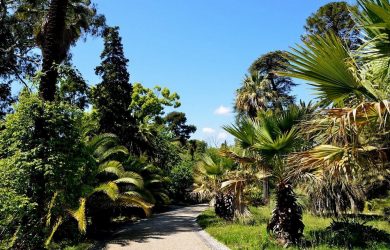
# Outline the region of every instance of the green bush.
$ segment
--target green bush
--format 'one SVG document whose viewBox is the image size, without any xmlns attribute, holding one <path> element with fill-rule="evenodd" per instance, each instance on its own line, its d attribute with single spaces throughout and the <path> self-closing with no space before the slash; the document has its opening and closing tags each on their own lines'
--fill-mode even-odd
<svg viewBox="0 0 390 250">
<path fill-rule="evenodd" d="M 2 195 L 11 199 L 9 202 L 2 204 L 0 209 L 4 210 L 1 216 L 2 223 L 6 224 L 9 232 L 4 238 L 14 237 L 14 248 L 27 249 L 34 249 L 42 246 L 51 233 L 58 219 L 66 213 L 64 207 L 68 208 L 78 203 L 85 170 L 87 164 L 80 130 L 81 126 L 82 111 L 68 104 L 51 102 L 43 102 L 37 95 L 23 92 L 20 97 L 14 113 L 7 116 L 4 124 L 5 128 L 0 133 L 0 172 Z M 16 228 L 19 236 L 15 238 L 12 233 Z M 51 203 L 53 197 L 57 198 Z M 13 216 L 15 220 L 10 220 Z"/>
<path fill-rule="evenodd" d="M 194 162 L 190 161 L 182 161 L 180 164 L 173 167 L 169 176 L 171 181 L 170 188 L 169 188 L 171 195 L 172 198 L 178 201 L 186 201 L 189 199 L 189 195 L 188 195 L 193 183 L 193 168 Z"/>
</svg>

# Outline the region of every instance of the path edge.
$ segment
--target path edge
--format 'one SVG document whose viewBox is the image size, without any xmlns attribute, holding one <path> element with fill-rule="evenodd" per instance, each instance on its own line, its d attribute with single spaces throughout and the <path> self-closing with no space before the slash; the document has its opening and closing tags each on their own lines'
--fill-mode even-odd
<svg viewBox="0 0 390 250">
<path fill-rule="evenodd" d="M 213 237 L 200 226 L 197 222 L 197 218 L 195 218 L 194 221 L 196 225 L 199 229 L 200 230 L 196 232 L 197 234 L 208 247 L 212 250 L 231 250 L 228 247 Z"/>
</svg>

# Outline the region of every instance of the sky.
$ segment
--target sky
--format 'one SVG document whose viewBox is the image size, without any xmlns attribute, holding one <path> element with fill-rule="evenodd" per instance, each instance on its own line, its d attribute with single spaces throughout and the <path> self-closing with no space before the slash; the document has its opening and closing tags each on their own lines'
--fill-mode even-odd
<svg viewBox="0 0 390 250">
<path fill-rule="evenodd" d="M 306 18 L 320 7 L 331 1 L 315 0 L 188 0 L 95 0 L 99 12 L 105 15 L 109 26 L 119 26 L 126 57 L 130 60 L 128 67 L 131 77 L 131 82 L 141 82 L 145 87 L 163 86 L 180 95 L 182 106 L 176 110 L 187 114 L 188 124 L 193 124 L 198 128 L 193 138 L 202 139 L 214 146 L 226 140 L 231 143 L 232 138 L 220 127 L 234 122 L 233 107 L 235 92 L 239 87 L 251 63 L 261 55 L 274 50 L 286 50 L 300 42 L 300 37 L 304 32 L 303 28 Z M 74 64 L 81 72 L 91 86 L 101 81 L 94 73 L 94 68 L 100 64 L 100 54 L 103 48 L 103 41 L 99 38 L 88 38 L 86 42 L 79 42 L 72 50 Z M 297 99 L 308 101 L 314 97 L 311 88 L 305 82 L 297 81 L 299 85 L 292 90 Z"/>
</svg>

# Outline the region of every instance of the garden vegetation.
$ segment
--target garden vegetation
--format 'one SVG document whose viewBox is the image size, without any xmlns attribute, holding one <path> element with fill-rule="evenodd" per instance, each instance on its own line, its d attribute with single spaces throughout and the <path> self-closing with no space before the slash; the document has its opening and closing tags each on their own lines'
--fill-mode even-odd
<svg viewBox="0 0 390 250">
<path fill-rule="evenodd" d="M 390 60 L 390 4 L 388 0 L 358 0 L 358 6 L 351 6 L 344 2 L 328 3 L 308 18 L 301 44 L 295 46 L 289 51 L 272 51 L 261 56 L 251 64 L 235 97 L 236 123 L 222 127 L 235 138 L 234 145 L 223 144 L 218 148 L 209 148 L 205 142 L 190 139 L 197 127 L 187 123 L 187 115 L 174 109 L 180 108 L 180 95 L 163 87 L 146 88 L 142 83 L 131 82 L 119 28 L 108 26 L 104 17 L 90 0 L 0 0 L 0 138 L 0 249 L 87 249 L 93 240 L 108 234 L 115 223 L 149 216 L 154 212 L 163 210 L 170 203 L 210 202 L 213 208 L 199 216 L 198 223 L 212 235 L 233 249 L 277 249 L 282 247 L 331 249 L 344 248 L 390 248 L 389 205 L 390 174 L 389 170 Z M 103 37 L 104 44 L 100 63 L 95 70 L 101 81 L 90 87 L 73 63 L 70 49 L 78 41 L 91 36 Z M 316 91 L 316 99 L 308 103 L 297 101 L 290 91 L 296 84 L 295 79 L 306 80 Z M 11 85 L 18 82 L 24 86 L 17 96 L 11 95 Z M 167 107 L 175 111 L 166 114 Z"/>
</svg>

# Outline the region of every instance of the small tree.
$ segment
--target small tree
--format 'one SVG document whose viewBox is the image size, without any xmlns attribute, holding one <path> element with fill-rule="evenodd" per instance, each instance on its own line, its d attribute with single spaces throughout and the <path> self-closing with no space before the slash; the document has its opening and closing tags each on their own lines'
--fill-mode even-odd
<svg viewBox="0 0 390 250">
<path fill-rule="evenodd" d="M 174 140 L 180 141 L 179 142 L 183 145 L 185 145 L 190 137 L 192 133 L 196 132 L 196 127 L 193 125 L 188 125 L 186 124 L 187 120 L 185 113 L 179 112 L 171 112 L 164 117 L 165 122 L 167 123 L 168 129 L 172 132 L 174 136 Z"/>
</svg>

